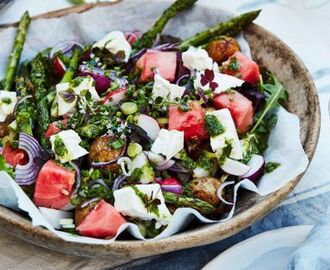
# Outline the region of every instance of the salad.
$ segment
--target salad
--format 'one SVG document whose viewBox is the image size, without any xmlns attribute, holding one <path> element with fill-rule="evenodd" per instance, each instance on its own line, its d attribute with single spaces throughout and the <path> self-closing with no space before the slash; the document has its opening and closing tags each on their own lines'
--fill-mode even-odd
<svg viewBox="0 0 330 270">
<path fill-rule="evenodd" d="M 0 170 L 6 171 L 26 193 L 56 229 L 85 236 L 99 238 L 111 238 L 116 235 L 120 226 L 128 222 L 137 224 L 142 234 L 150 238 L 158 235 L 167 227 L 177 208 L 187 207 L 194 209 L 206 217 L 213 219 L 219 219 L 227 214 L 233 191 L 227 183 L 248 179 L 256 181 L 281 165 L 275 162 L 265 163 L 262 153 L 266 150 L 269 135 L 276 122 L 276 108 L 287 99 L 287 93 L 279 81 L 271 74 L 263 70 L 247 55 L 240 51 L 240 46 L 235 37 L 259 15 L 260 11 L 253 11 L 240 15 L 201 32 L 185 40 L 162 34 L 167 22 L 181 11 L 191 7 L 197 0 L 178 0 L 170 6 L 147 32 L 135 31 L 131 32 L 111 31 L 101 39 L 91 44 L 81 44 L 76 41 L 63 41 L 52 47 L 40 52 L 32 59 L 19 63 L 30 21 L 28 13 L 23 15 L 17 29 L 16 37 L 5 75 L 0 88 Z"/>
</svg>

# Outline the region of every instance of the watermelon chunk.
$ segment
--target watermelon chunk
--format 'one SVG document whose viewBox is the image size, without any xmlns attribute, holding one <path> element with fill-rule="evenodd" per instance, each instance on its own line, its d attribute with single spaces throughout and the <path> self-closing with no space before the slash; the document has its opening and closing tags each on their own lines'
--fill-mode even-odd
<svg viewBox="0 0 330 270">
<path fill-rule="evenodd" d="M 46 129 L 45 136 L 46 138 L 50 138 L 51 136 L 60 132 L 61 130 L 61 126 L 65 127 L 67 125 L 68 121 L 68 119 L 63 119 L 65 120 L 61 120 L 50 123 L 47 130 Z"/>
<path fill-rule="evenodd" d="M 36 205 L 39 206 L 56 209 L 62 209 L 68 204 L 69 204 L 75 180 L 75 172 L 69 170 L 61 166 L 54 161 L 50 160 L 45 163 L 40 172 L 37 179 L 35 187 L 35 191 L 33 200 Z"/>
<path fill-rule="evenodd" d="M 235 123 L 237 129 L 241 134 L 246 132 L 250 128 L 253 123 L 253 106 L 251 101 L 244 96 L 238 92 L 233 90 L 228 93 L 222 93 L 214 98 L 213 101 L 214 107 L 217 109 L 221 109 L 228 108 L 232 116 Z"/>
<path fill-rule="evenodd" d="M 227 61 L 222 64 L 221 68 L 221 72 L 227 74 L 234 76 L 252 84 L 252 85 L 256 85 L 259 81 L 260 72 L 259 71 L 259 67 L 257 63 L 247 57 L 243 54 L 238 51 L 230 57 Z"/>
<path fill-rule="evenodd" d="M 154 78 L 154 71 L 156 68 L 160 76 L 169 81 L 172 82 L 175 80 L 177 61 L 177 56 L 176 52 L 165 52 L 149 50 L 136 62 L 136 67 L 142 70 L 141 76 L 140 78 L 141 82 L 146 82 Z"/>
<path fill-rule="evenodd" d="M 178 105 L 173 105 L 169 107 L 169 130 L 176 130 L 183 131 L 185 140 L 191 140 L 189 139 L 199 140 L 203 140 L 208 138 L 208 134 L 206 130 L 205 123 L 205 114 L 203 109 L 197 100 L 189 104 L 190 110 L 185 112 L 185 111 L 180 110 Z"/>
<path fill-rule="evenodd" d="M 101 200 L 94 208 L 84 219 L 77 228 L 77 230 L 81 235 L 98 238 L 111 238 L 115 236 L 119 228 L 123 224 L 127 222 L 116 209 L 112 205 L 108 203 L 103 200 Z"/>
</svg>

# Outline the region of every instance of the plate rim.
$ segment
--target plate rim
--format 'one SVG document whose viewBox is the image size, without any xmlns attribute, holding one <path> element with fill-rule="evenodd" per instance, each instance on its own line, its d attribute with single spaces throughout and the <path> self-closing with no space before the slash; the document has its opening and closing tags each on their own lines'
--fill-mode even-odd
<svg viewBox="0 0 330 270">
<path fill-rule="evenodd" d="M 243 251 L 247 249 L 252 248 L 257 245 L 261 242 L 267 242 L 267 245 L 261 245 L 262 249 L 257 251 L 257 253 L 249 253 L 249 257 L 248 259 L 244 256 L 245 261 L 240 261 L 240 263 L 244 263 L 244 265 L 236 265 L 236 267 L 231 264 L 232 270 L 238 270 L 248 266 L 254 261 L 261 256 L 272 250 L 282 247 L 297 247 L 296 242 L 302 243 L 307 237 L 315 225 L 293 225 L 263 232 L 255 235 L 245 240 L 234 245 L 218 255 L 202 268 L 202 270 L 211 270 L 218 269 L 223 265 L 219 265 L 219 261 L 224 264 L 230 264 L 230 262 L 234 260 L 231 258 L 236 256 Z M 290 237 L 285 238 L 288 234 Z M 268 244 L 273 245 L 271 248 Z M 280 241 L 280 243 L 276 243 L 276 241 Z M 274 239 L 275 236 L 278 239 Z"/>
</svg>

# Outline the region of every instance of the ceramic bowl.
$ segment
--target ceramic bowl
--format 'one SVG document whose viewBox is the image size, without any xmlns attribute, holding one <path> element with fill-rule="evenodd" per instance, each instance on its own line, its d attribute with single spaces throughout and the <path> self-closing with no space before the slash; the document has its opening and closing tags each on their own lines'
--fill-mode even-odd
<svg viewBox="0 0 330 270">
<path fill-rule="evenodd" d="M 284 200 L 297 184 L 303 175 L 299 175 L 281 189 L 267 196 L 263 197 L 250 193 L 245 194 L 239 202 L 235 216 L 231 219 L 225 222 L 208 225 L 197 225 L 166 239 L 154 241 L 120 240 L 104 245 L 97 245 L 66 242 L 45 229 L 38 227 L 33 227 L 31 223 L 27 218 L 4 207 L 0 207 L 0 227 L 9 233 L 37 245 L 54 250 L 74 255 L 85 256 L 105 257 L 117 262 L 123 262 L 134 259 L 173 251 L 212 243 L 226 238 L 242 230 L 263 217 Z M 307 156 L 311 161 L 318 140 L 320 125 L 320 113 L 318 96 L 312 79 L 308 71 L 302 62 L 286 44 L 271 33 L 260 26 L 252 24 L 243 32 L 250 46 L 253 57 L 260 65 L 276 75 L 289 91 L 290 97 L 288 105 L 288 110 L 300 117 L 301 131 L 301 141 Z M 191 11 L 191 15 L 186 15 L 188 26 L 198 20 L 207 20 L 206 26 L 217 20 L 217 10 L 197 6 Z M 44 18 L 66 16 L 75 12 L 83 12 L 95 7 L 89 5 L 82 7 L 64 10 L 43 15 Z M 148 10 L 162 11 L 167 4 L 156 1 L 148 1 Z M 171 33 L 175 33 L 175 19 L 167 29 Z M 119 11 L 125 5 L 125 1 L 121 5 L 116 4 L 110 7 Z M 136 8 L 141 7 L 141 1 L 135 1 Z M 155 19 L 147 18 L 148 26 Z"/>
</svg>

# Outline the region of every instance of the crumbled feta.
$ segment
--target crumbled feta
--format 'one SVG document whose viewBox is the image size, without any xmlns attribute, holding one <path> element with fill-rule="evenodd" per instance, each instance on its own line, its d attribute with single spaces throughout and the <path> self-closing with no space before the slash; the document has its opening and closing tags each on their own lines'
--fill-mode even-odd
<svg viewBox="0 0 330 270">
<path fill-rule="evenodd" d="M 161 129 L 158 136 L 154 142 L 151 148 L 151 151 L 155 153 L 161 154 L 166 157 L 167 161 L 173 157 L 180 151 L 184 148 L 184 132 L 175 130 L 171 130 Z"/>
<path fill-rule="evenodd" d="M 217 72 L 214 71 L 214 77 L 213 82 L 217 83 L 218 86 L 216 88 L 213 92 L 213 93 L 218 94 L 232 88 L 240 87 L 244 82 L 244 81 L 240 79 L 230 75 L 224 74 Z M 200 88 L 205 91 L 209 89 L 210 89 L 210 87 L 209 83 L 208 83 L 204 85 L 201 84 L 201 80 L 203 72 L 196 72 L 196 77 L 194 81 L 194 85 L 195 89 Z"/>
<path fill-rule="evenodd" d="M 185 88 L 177 85 L 176 84 L 172 84 L 168 81 L 160 76 L 161 75 L 156 74 L 154 77 L 154 83 L 152 93 L 153 99 L 158 98 L 156 97 L 161 97 L 168 100 L 172 102 L 176 100 L 176 98 L 181 98 L 185 90 Z"/>
<path fill-rule="evenodd" d="M 206 69 L 212 69 L 213 67 L 213 62 L 212 58 L 210 58 L 206 50 L 202 49 L 203 48 L 198 48 L 191 46 L 190 46 L 187 51 L 183 52 L 182 55 L 183 65 L 189 69 L 192 70 L 202 71 Z"/>
<path fill-rule="evenodd" d="M 128 62 L 132 49 L 130 44 L 126 39 L 123 32 L 119 31 L 113 31 L 108 34 L 98 42 L 94 43 L 93 48 L 106 49 L 111 53 L 113 54 L 117 54 L 119 52 L 124 52 L 125 56 L 124 58 L 124 62 Z"/>
<path fill-rule="evenodd" d="M 207 113 L 207 115 L 214 115 L 220 122 L 224 126 L 225 130 L 222 134 L 215 136 L 211 137 L 210 140 L 211 147 L 213 151 L 221 154 L 222 150 L 228 145 L 226 141 L 230 141 L 232 148 L 231 152 L 229 157 L 238 160 L 243 158 L 242 149 L 236 129 L 235 125 L 229 110 L 227 109 L 222 109 L 220 110 L 212 111 Z"/>
<path fill-rule="evenodd" d="M 131 186 L 128 186 L 115 191 L 114 192 L 114 200 L 115 198 L 114 206 L 117 211 L 124 215 L 132 217 L 139 218 L 143 220 L 155 220 L 163 225 L 167 225 L 171 221 L 172 216 L 167 207 L 165 203 L 164 198 L 162 194 L 160 184 L 148 184 L 146 185 L 134 185 L 138 192 Z M 137 193 L 140 192 L 146 196 L 155 207 L 147 207 L 145 203 L 142 199 Z"/>
<path fill-rule="evenodd" d="M 78 144 L 82 141 L 78 134 L 73 130 L 64 130 L 50 137 L 50 141 L 52 146 L 52 149 L 55 154 L 56 159 L 60 161 L 61 163 L 65 163 L 69 161 L 78 159 L 79 158 L 88 154 L 88 151 L 83 148 Z M 63 155 L 60 156 L 56 154 L 57 150 L 56 149 L 57 146 L 55 142 L 57 138 L 61 138 L 60 139 L 63 144 L 64 150 Z"/>
<path fill-rule="evenodd" d="M 95 82 L 92 77 L 86 76 L 88 77 L 79 77 L 72 81 L 73 82 L 61 83 L 56 85 L 56 90 L 57 94 L 56 96 L 58 107 L 58 116 L 61 116 L 73 111 L 75 108 L 78 100 L 78 96 L 82 96 L 89 92 L 94 100 L 99 100 L 100 98 L 95 88 Z M 70 94 L 74 96 L 69 101 L 63 96 Z M 78 80 L 79 84 L 75 85 Z"/>
<path fill-rule="evenodd" d="M 210 176 L 210 172 L 201 167 L 196 167 L 193 171 L 193 177 L 197 178 L 200 177 L 206 177 Z"/>
<path fill-rule="evenodd" d="M 13 113 L 14 111 L 15 106 L 18 100 L 17 97 L 16 92 L 7 91 L 1 90 L 0 93 L 0 122 L 4 122 L 6 120 L 7 116 Z"/>
</svg>

